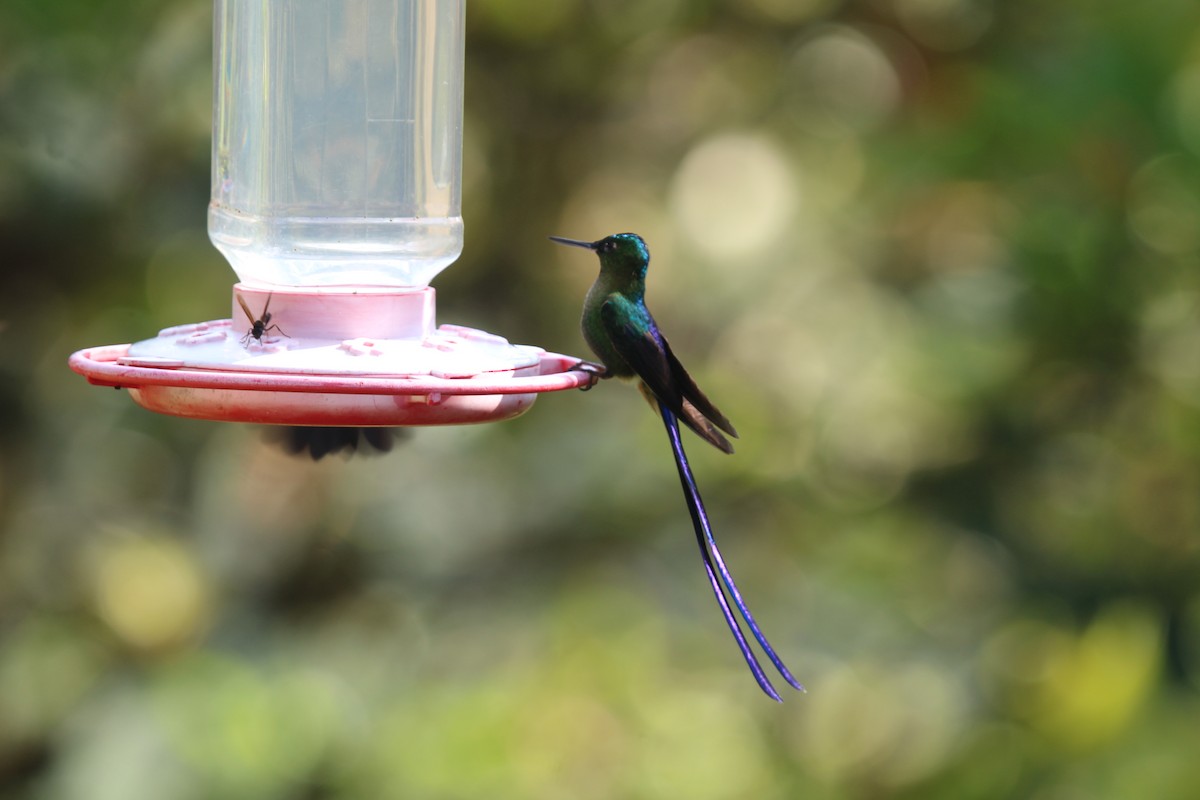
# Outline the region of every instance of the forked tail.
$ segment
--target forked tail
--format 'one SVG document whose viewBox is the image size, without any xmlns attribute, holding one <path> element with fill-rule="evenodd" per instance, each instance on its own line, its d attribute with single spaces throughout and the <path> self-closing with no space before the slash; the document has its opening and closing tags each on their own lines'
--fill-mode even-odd
<svg viewBox="0 0 1200 800">
<path fill-rule="evenodd" d="M 682 445 L 678 421 L 669 409 L 658 402 L 658 407 L 668 434 L 685 498 L 710 583 L 727 624 L 759 686 L 769 696 L 777 701 L 781 700 L 747 641 L 725 595 L 726 589 L 742 617 L 771 662 L 787 682 L 797 690 L 804 691 L 804 687 L 795 679 L 771 646 L 744 602 L 717 546 L 694 478 Z"/>
</svg>

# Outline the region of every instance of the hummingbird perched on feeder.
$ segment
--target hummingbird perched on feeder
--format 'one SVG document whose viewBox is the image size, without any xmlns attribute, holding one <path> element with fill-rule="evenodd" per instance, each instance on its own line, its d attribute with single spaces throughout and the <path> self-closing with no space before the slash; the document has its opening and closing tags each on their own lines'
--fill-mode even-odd
<svg viewBox="0 0 1200 800">
<path fill-rule="evenodd" d="M 645 282 L 650 256 L 644 240 L 635 233 L 620 233 L 592 242 L 549 236 L 557 243 L 593 250 L 599 256 L 600 272 L 585 299 L 581 323 L 584 339 L 605 367 L 604 376 L 638 381 L 639 390 L 664 421 L 707 576 L 727 624 L 760 688 L 773 700 L 782 701 L 746 639 L 732 611 L 726 593 L 775 668 L 794 689 L 804 691 L 771 646 L 743 600 L 717 546 L 700 494 L 682 445 L 679 424 L 680 420 L 703 439 L 727 454 L 734 451 L 726 435 L 738 438 L 734 427 L 698 387 L 672 351 L 644 302 Z"/>
</svg>

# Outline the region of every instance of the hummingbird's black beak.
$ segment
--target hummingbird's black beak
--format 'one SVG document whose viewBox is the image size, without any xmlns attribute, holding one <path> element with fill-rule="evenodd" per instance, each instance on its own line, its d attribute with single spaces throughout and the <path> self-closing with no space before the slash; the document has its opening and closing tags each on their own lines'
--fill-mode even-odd
<svg viewBox="0 0 1200 800">
<path fill-rule="evenodd" d="M 596 250 L 596 243 L 592 242 L 588 242 L 555 236 L 549 236 L 550 240 L 561 244 L 583 248 L 592 250 Z"/>
</svg>

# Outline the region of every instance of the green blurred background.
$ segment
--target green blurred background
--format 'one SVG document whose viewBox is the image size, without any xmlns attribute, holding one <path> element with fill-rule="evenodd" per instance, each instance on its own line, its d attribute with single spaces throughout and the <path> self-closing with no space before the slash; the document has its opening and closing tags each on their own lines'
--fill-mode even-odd
<svg viewBox="0 0 1200 800">
<path fill-rule="evenodd" d="M 653 248 L 648 300 L 681 357 L 743 434 L 733 458 L 687 440 L 725 554 L 766 631 L 811 692 L 771 704 L 749 677 L 709 595 L 660 424 L 633 391 L 614 385 L 545 397 L 522 419 L 491 426 L 420 430 L 388 457 L 310 462 L 285 456 L 255 428 L 157 417 L 67 371 L 67 354 L 81 347 L 149 338 L 166 325 L 224 317 L 234 276 L 205 238 L 211 106 L 211 4 L 199 0 L 4 0 L 0 23 L 0 798 L 109 800 L 232 798 L 1195 798 L 1200 782 L 1200 6 L 1191 0 L 1120 3 L 1024 0 L 558 0 L 470 0 L 464 172 L 465 254 L 438 280 L 439 318 L 582 356 L 577 316 L 594 260 L 545 240 L 637 230 Z"/>
</svg>

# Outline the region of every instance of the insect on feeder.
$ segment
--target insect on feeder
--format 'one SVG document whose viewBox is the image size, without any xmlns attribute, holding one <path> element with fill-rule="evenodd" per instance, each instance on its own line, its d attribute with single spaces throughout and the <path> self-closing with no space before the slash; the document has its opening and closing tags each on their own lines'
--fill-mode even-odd
<svg viewBox="0 0 1200 800">
<path fill-rule="evenodd" d="M 214 102 L 211 200 L 208 212 L 208 235 L 236 272 L 229 318 L 171 327 L 145 342 L 87 348 L 71 355 L 70 366 L 94 384 L 126 388 L 138 404 L 156 412 L 203 419 L 301 426 L 405 426 L 474 423 L 512 418 L 528 410 L 540 392 L 588 387 L 596 376 L 573 368 L 581 361 L 470 328 L 435 324 L 434 277 L 462 251 L 461 184 L 464 0 L 271 0 L 216 0 L 214 7 Z"/>
</svg>

